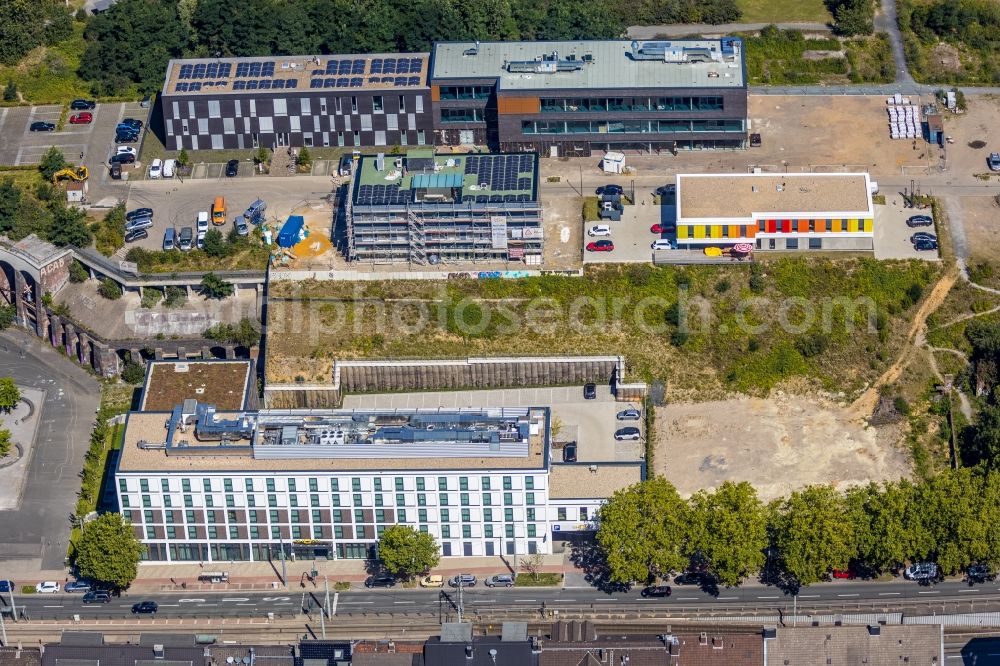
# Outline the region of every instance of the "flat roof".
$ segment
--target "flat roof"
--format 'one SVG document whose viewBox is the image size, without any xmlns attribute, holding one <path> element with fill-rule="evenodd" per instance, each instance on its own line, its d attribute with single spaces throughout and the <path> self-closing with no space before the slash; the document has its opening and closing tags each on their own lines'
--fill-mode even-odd
<svg viewBox="0 0 1000 666">
<path fill-rule="evenodd" d="M 211 95 L 249 93 L 257 95 L 282 95 L 293 89 L 297 93 L 312 91 L 348 94 L 363 89 L 403 89 L 426 88 L 429 53 L 384 53 L 380 54 L 306 55 L 228 58 L 174 59 L 168 63 L 163 90 L 164 95 Z"/>
<path fill-rule="evenodd" d="M 139 409 L 143 411 L 164 411 L 172 409 L 188 398 L 213 404 L 220 410 L 238 410 L 245 407 L 249 377 L 252 365 L 250 360 L 213 360 L 180 362 L 172 361 L 151 362 Z"/>
<path fill-rule="evenodd" d="M 510 456 L 382 458 L 375 457 L 357 458 L 327 458 L 313 457 L 291 458 L 255 458 L 247 452 L 248 440 L 231 443 L 228 448 L 241 449 L 215 455 L 212 451 L 200 450 L 195 454 L 187 455 L 177 449 L 141 448 L 139 442 L 162 443 L 167 439 L 170 414 L 162 412 L 131 412 L 128 417 L 118 472 L 156 471 L 163 472 L 223 472 L 315 471 L 319 472 L 401 470 L 500 469 L 541 469 L 545 467 L 545 431 L 531 433 L 528 442 L 527 455 L 514 457 Z M 225 451 L 227 446 L 217 445 L 216 450 Z M 236 414 L 220 414 L 220 418 L 232 417 Z"/>
<path fill-rule="evenodd" d="M 555 499 L 598 498 L 605 499 L 610 497 L 617 491 L 640 482 L 643 476 L 643 462 L 634 463 L 586 464 L 552 464 L 549 475 L 549 497 Z"/>
<path fill-rule="evenodd" d="M 770 660 L 779 664 L 786 661 L 797 666 L 823 666 L 827 664 L 926 664 L 941 663 L 943 630 L 941 625 L 879 625 L 875 634 L 865 626 L 799 627 L 795 628 L 779 627 L 776 632 L 776 638 L 767 640 L 767 652 Z"/>
<path fill-rule="evenodd" d="M 743 88 L 745 84 L 741 41 L 737 37 L 707 40 L 634 41 L 628 40 L 573 41 L 453 42 L 437 42 L 432 49 L 431 84 L 445 83 L 447 79 L 499 79 L 499 90 L 624 89 L 702 88 Z M 542 57 L 553 58 L 555 72 L 545 73 L 536 70 L 546 68 Z M 723 42 L 735 49 L 735 54 L 722 58 Z M 541 62 L 532 72 L 531 61 Z"/>
<path fill-rule="evenodd" d="M 872 204 L 867 173 L 812 174 L 791 173 L 787 174 L 677 174 L 677 223 L 699 218 L 718 219 L 762 217 L 780 214 L 872 214 Z"/>
<path fill-rule="evenodd" d="M 433 150 L 413 150 L 404 155 L 384 155 L 383 170 L 378 170 L 377 155 L 362 155 L 357 166 L 353 196 L 354 205 L 402 205 L 424 195 L 414 190 L 427 190 L 433 197 L 442 192 L 449 203 L 455 189 L 460 189 L 461 201 L 467 203 L 498 203 L 508 201 L 534 202 L 537 198 L 538 155 L 534 153 L 492 154 L 433 154 Z"/>
</svg>

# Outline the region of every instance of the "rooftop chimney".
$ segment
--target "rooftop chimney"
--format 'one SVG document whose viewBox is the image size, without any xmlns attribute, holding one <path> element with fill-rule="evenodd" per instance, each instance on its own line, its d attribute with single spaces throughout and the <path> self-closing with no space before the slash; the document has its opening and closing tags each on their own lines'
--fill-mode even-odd
<svg viewBox="0 0 1000 666">
<path fill-rule="evenodd" d="M 161 644 L 155 644 L 153 647 L 154 659 L 164 659 L 164 646 Z"/>
<path fill-rule="evenodd" d="M 706 632 L 701 632 L 699 635 L 699 645 L 703 646 L 707 646 L 708 644 L 708 637 Z"/>
<path fill-rule="evenodd" d="M 465 656 L 466 660 L 473 660 L 473 648 L 472 644 L 467 644 L 465 647 Z"/>
<path fill-rule="evenodd" d="M 868 625 L 867 629 L 870 636 L 880 636 L 880 626 L 876 624 L 871 624 L 873 625 Z"/>
</svg>

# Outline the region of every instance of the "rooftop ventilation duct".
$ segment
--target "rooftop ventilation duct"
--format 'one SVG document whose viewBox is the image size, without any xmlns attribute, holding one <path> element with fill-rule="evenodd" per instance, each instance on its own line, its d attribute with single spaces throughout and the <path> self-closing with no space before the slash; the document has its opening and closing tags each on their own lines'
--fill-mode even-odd
<svg viewBox="0 0 1000 666">
<path fill-rule="evenodd" d="M 535 73 L 546 74 L 577 71 L 583 68 L 585 63 L 585 59 L 578 59 L 574 54 L 560 60 L 558 52 L 554 50 L 550 53 L 541 55 L 533 60 L 525 61 L 510 61 L 505 64 L 505 68 L 512 73 Z"/>
</svg>

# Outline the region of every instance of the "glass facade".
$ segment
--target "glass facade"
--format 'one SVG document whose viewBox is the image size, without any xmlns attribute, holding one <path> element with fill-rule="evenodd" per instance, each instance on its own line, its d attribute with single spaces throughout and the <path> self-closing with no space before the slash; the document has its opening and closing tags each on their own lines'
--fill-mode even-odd
<svg viewBox="0 0 1000 666">
<path fill-rule="evenodd" d="M 440 122 L 445 123 L 472 122 L 481 122 L 485 121 L 484 111 L 480 109 L 470 108 L 453 109 L 449 108 L 442 108 L 440 111 Z"/>
<path fill-rule="evenodd" d="M 439 88 L 441 100 L 465 100 L 488 99 L 492 92 L 492 86 L 442 86 Z"/>
<path fill-rule="evenodd" d="M 530 135 L 546 134 L 551 135 L 570 134 L 678 134 L 700 132 L 708 132 L 745 133 L 744 121 L 737 119 L 700 120 L 696 119 L 669 118 L 668 119 L 589 120 L 564 120 L 548 121 L 534 120 L 522 121 L 521 127 L 523 134 Z"/>
<path fill-rule="evenodd" d="M 541 98 L 541 112 L 585 112 L 589 113 L 614 111 L 619 112 L 689 111 L 724 111 L 724 98 L 720 96 L 696 96 L 694 97 L 634 97 L 612 98 Z"/>
</svg>

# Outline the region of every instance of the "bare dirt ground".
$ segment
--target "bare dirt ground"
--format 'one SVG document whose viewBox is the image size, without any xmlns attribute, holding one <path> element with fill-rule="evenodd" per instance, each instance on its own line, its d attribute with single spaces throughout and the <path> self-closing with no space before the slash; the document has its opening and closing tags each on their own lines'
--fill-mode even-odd
<svg viewBox="0 0 1000 666">
<path fill-rule="evenodd" d="M 746 399 L 670 405 L 657 410 L 658 445 L 655 455 L 655 474 L 661 474 L 675 485 L 683 497 L 702 489 L 716 487 L 726 480 L 751 482 L 763 501 L 787 495 L 791 490 L 812 484 L 828 484 L 839 489 L 872 481 L 891 480 L 910 476 L 909 456 L 894 445 L 900 438 L 897 428 L 873 428 L 851 418 L 846 408 L 815 398 L 778 393 L 768 399 Z"/>
<path fill-rule="evenodd" d="M 973 262 L 977 260 L 1000 260 L 1000 208 L 991 196 L 967 197 L 959 197 L 958 206 L 949 206 L 949 214 L 961 214 L 970 253 L 970 258 Z"/>
</svg>

